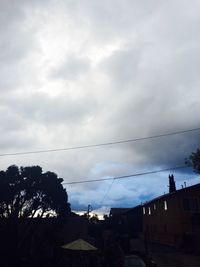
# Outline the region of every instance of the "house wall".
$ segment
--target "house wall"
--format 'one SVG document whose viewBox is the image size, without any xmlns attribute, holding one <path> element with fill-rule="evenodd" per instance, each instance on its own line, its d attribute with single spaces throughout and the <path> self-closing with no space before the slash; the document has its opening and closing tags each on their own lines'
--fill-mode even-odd
<svg viewBox="0 0 200 267">
<path fill-rule="evenodd" d="M 139 206 L 131 209 L 127 212 L 124 215 L 125 228 L 127 233 L 129 236 L 130 237 L 134 237 L 134 238 L 138 236 L 142 231 L 143 227 L 142 218 L 143 218 L 142 211 L 142 206 Z"/>
<path fill-rule="evenodd" d="M 195 187 L 187 188 L 176 192 L 171 194 L 167 194 L 158 199 L 156 199 L 144 205 L 143 208 L 145 208 L 145 214 L 143 214 L 143 225 L 144 233 L 147 239 L 164 244 L 177 245 L 181 244 L 183 237 L 186 233 L 194 233 L 194 231 L 199 232 L 199 226 L 194 227 L 192 219 L 194 215 L 199 214 L 200 200 L 200 186 Z M 191 210 L 185 211 L 183 203 L 183 199 L 192 199 L 197 199 L 198 205 L 198 210 Z M 164 206 L 167 205 L 167 208 Z"/>
</svg>

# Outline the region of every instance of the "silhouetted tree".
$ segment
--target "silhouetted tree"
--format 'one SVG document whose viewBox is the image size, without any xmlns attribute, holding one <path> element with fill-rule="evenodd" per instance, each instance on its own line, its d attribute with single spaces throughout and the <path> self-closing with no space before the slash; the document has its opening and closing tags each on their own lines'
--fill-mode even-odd
<svg viewBox="0 0 200 267">
<path fill-rule="evenodd" d="M 105 221 L 109 219 L 109 216 L 106 214 L 104 214 L 103 217 Z"/>
<path fill-rule="evenodd" d="M 17 166 L 13 165 L 8 167 L 6 171 L 0 171 L 0 218 L 10 218 L 14 219 L 21 218 L 33 218 L 34 216 L 41 217 L 47 216 L 48 214 L 52 214 L 54 216 L 62 216 L 67 215 L 70 211 L 70 207 L 68 201 L 67 191 L 63 188 L 62 183 L 63 179 L 58 177 L 55 173 L 51 172 L 47 172 L 43 173 L 41 166 L 22 167 L 18 168 Z"/>
<path fill-rule="evenodd" d="M 91 216 L 90 221 L 92 223 L 98 223 L 99 222 L 99 218 L 97 214 L 93 214 L 93 216 Z"/>
<path fill-rule="evenodd" d="M 191 152 L 193 153 L 189 156 L 190 157 L 186 159 L 186 164 L 193 167 L 193 170 L 198 173 L 200 173 L 200 149 L 198 148 L 195 152 Z"/>
<path fill-rule="evenodd" d="M 68 202 L 68 196 L 66 190 L 63 188 L 62 183 L 63 179 L 58 177 L 54 172 L 43 172 L 41 166 L 19 167 L 13 165 L 8 167 L 6 171 L 0 171 L 0 233 L 1 237 L 0 244 L 0 257 L 2 262 L 7 264 L 9 266 L 17 265 L 24 252 L 23 251 L 28 241 L 30 244 L 30 242 L 35 230 L 32 218 L 35 217 L 47 217 L 51 215 L 60 218 L 65 218 L 70 212 L 70 206 Z M 18 220 L 21 219 L 28 219 L 29 220 Z M 2 266 L 7 266 L 4 263 Z"/>
</svg>

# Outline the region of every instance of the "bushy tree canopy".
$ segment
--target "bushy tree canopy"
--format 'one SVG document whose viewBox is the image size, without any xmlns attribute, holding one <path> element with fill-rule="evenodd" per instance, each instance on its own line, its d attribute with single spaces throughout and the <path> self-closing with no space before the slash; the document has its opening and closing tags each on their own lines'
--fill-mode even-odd
<svg viewBox="0 0 200 267">
<path fill-rule="evenodd" d="M 188 166 L 192 166 L 194 171 L 198 173 L 200 173 L 200 149 L 198 148 L 194 153 L 193 151 L 187 160 L 186 158 L 186 163 Z"/>
<path fill-rule="evenodd" d="M 24 218 L 37 216 L 40 217 L 48 216 L 51 214 L 55 216 L 63 216 L 70 212 L 70 206 L 68 202 L 68 196 L 66 190 L 63 188 L 62 183 L 63 179 L 58 177 L 55 173 L 51 172 L 47 172 L 43 173 L 41 166 L 22 167 L 18 167 L 13 165 L 8 167 L 6 171 L 0 171 L 0 218 Z"/>
</svg>

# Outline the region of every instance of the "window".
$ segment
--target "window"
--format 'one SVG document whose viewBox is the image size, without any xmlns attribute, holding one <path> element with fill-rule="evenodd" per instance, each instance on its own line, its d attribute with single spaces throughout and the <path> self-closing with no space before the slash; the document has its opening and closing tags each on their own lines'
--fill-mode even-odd
<svg viewBox="0 0 200 267">
<path fill-rule="evenodd" d="M 199 209 L 198 201 L 197 198 L 184 198 L 183 201 L 183 209 L 186 211 L 198 211 Z"/>
<path fill-rule="evenodd" d="M 156 204 L 153 205 L 154 210 L 156 210 Z"/>
<path fill-rule="evenodd" d="M 145 207 L 143 207 L 143 213 L 145 216 Z"/>
<path fill-rule="evenodd" d="M 168 209 L 167 202 L 168 201 L 164 201 L 164 210 L 167 210 Z"/>
<path fill-rule="evenodd" d="M 151 209 L 152 208 L 148 207 L 148 214 L 151 215 Z"/>
</svg>

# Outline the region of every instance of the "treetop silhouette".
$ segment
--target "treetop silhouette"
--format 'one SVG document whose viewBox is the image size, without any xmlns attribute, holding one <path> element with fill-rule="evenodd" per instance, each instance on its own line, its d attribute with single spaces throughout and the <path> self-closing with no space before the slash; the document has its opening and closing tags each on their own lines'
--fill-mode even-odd
<svg viewBox="0 0 200 267">
<path fill-rule="evenodd" d="M 70 211 L 70 206 L 68 202 L 68 196 L 66 190 L 63 188 L 62 183 L 63 179 L 58 177 L 55 173 L 50 171 L 43 173 L 41 166 L 19 167 L 13 165 L 8 167 L 6 171 L 0 171 L 0 218 L 11 218 L 15 219 L 20 218 L 27 218 L 53 216 L 66 216 Z"/>
</svg>

